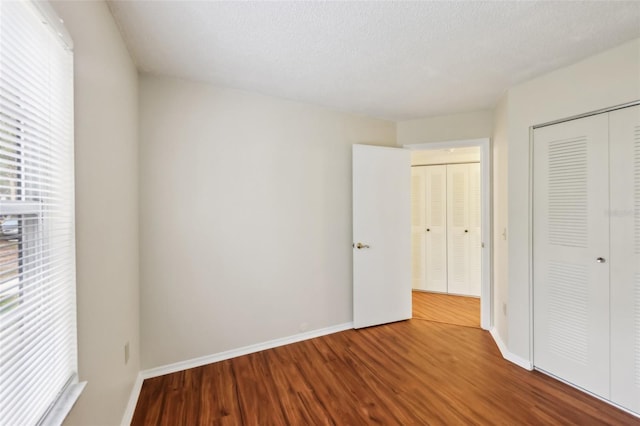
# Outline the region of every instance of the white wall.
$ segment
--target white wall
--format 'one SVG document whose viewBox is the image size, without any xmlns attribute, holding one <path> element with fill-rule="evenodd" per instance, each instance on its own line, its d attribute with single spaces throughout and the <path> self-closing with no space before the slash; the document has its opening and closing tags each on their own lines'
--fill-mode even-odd
<svg viewBox="0 0 640 426">
<path fill-rule="evenodd" d="M 442 116 L 429 117 L 397 122 L 397 137 L 399 145 L 456 140 L 486 138 L 491 136 L 493 124 L 493 110 L 483 110 Z"/>
<path fill-rule="evenodd" d="M 525 359 L 530 359 L 530 337 L 529 257 L 529 126 L 640 99 L 640 38 L 636 40 L 512 88 L 508 93 L 508 237 L 509 286 L 508 303 L 508 347 L 511 352 Z"/>
<path fill-rule="evenodd" d="M 508 308 L 507 304 L 507 314 L 505 314 L 505 306 L 508 302 L 508 245 L 506 234 L 508 223 L 508 200 L 507 196 L 508 186 L 508 142 L 507 138 L 508 124 L 508 99 L 506 95 L 500 99 L 495 110 L 492 141 L 493 167 L 492 173 L 493 219 L 493 324 L 504 344 L 508 343 L 508 324 L 507 320 Z"/>
<path fill-rule="evenodd" d="M 319 107 L 182 80 L 141 75 L 140 86 L 141 164 L 141 300 L 142 366 L 146 369 L 270 340 L 352 321 L 351 144 L 395 145 L 395 123 L 334 112 Z"/>
<path fill-rule="evenodd" d="M 138 167 L 137 163 L 138 89 L 137 73 L 108 9 L 104 2 L 54 2 L 53 7 L 63 19 L 75 42 L 75 118 L 77 283 L 79 376 L 89 383 L 64 424 L 70 425 L 112 425 L 120 423 L 134 381 L 140 369 L 138 255 Z M 124 345 L 127 340 L 130 344 L 130 361 L 124 364 Z"/>
</svg>

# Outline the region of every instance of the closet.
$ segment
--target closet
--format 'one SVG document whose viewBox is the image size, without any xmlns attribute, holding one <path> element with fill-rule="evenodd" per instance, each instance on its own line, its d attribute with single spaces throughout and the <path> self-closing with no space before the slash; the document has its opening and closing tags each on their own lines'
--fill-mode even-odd
<svg viewBox="0 0 640 426">
<path fill-rule="evenodd" d="M 640 105 L 535 129 L 533 145 L 533 279 L 534 363 L 535 367 L 640 414 Z"/>
<path fill-rule="evenodd" d="M 413 288 L 419 290 L 480 297 L 481 270 L 480 213 L 481 206 L 480 187 L 480 163 L 412 166 L 412 261 L 413 269 L 412 274 Z"/>
</svg>

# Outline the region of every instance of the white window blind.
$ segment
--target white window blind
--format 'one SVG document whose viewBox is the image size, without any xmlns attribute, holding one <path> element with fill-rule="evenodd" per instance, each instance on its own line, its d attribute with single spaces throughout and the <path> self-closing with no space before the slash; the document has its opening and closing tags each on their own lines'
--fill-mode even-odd
<svg viewBox="0 0 640 426">
<path fill-rule="evenodd" d="M 77 367 L 75 277 L 73 139 L 73 60 L 70 42 L 59 20 L 54 17 L 49 6 L 26 1 L 0 1 L 0 425 L 28 425 L 50 421 L 52 412 L 58 412 L 60 398 L 74 386 Z"/>
</svg>

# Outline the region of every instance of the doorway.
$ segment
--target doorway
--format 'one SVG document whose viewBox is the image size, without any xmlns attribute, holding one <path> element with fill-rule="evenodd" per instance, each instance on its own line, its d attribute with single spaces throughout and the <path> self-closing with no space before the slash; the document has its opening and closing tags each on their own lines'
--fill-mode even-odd
<svg viewBox="0 0 640 426">
<path fill-rule="evenodd" d="M 427 208 L 427 213 L 412 222 L 412 293 L 414 317 L 466 326 L 479 326 L 484 329 L 490 329 L 492 324 L 491 309 L 491 265 L 490 170 L 490 140 L 479 139 L 408 145 L 403 147 L 412 151 L 412 181 L 428 182 L 435 192 L 436 202 Z M 420 282 L 415 280 L 425 269 L 435 266 L 428 278 Z M 471 199 L 469 205 L 460 207 L 459 203 L 467 197 Z M 446 194 L 444 202 L 439 199 L 442 191 Z M 474 220 L 471 209 L 476 211 L 477 216 Z M 412 210 L 416 205 L 412 199 Z M 474 201 L 474 187 L 477 196 Z M 414 209 L 411 216 L 417 216 Z"/>
<path fill-rule="evenodd" d="M 353 144 L 353 181 L 353 236 L 353 324 L 356 329 L 412 318 L 411 269 L 411 217 L 410 206 L 411 154 L 413 150 L 461 148 L 476 146 L 480 148 L 481 211 L 480 236 L 481 249 L 480 318 L 481 328 L 489 330 L 492 325 L 491 253 L 492 249 L 490 205 L 490 177 L 491 163 L 489 138 L 410 145 L 398 148 Z"/>
<path fill-rule="evenodd" d="M 434 150 L 411 151 L 412 281 L 413 318 L 480 328 L 480 291 L 481 261 L 480 203 L 481 199 L 480 176 L 480 147 L 465 147 Z"/>
</svg>

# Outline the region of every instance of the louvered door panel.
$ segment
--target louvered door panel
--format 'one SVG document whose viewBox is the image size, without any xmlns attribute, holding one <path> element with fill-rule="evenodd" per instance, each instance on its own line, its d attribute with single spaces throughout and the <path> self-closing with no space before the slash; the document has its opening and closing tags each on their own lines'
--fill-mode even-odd
<svg viewBox="0 0 640 426">
<path fill-rule="evenodd" d="M 611 219 L 611 257 L 610 262 L 611 276 L 611 398 L 613 402 L 640 413 L 640 106 L 611 112 L 609 116 L 610 124 L 610 206 L 608 211 Z"/>
<path fill-rule="evenodd" d="M 469 224 L 469 169 L 467 164 L 447 165 L 447 235 L 448 245 L 447 249 L 448 255 L 448 292 L 454 294 L 469 294 L 470 253 Z"/>
<path fill-rule="evenodd" d="M 412 289 L 425 290 L 425 215 L 425 198 L 426 194 L 425 181 L 425 167 L 411 167 L 411 192 L 412 250 Z"/>
<path fill-rule="evenodd" d="M 447 242 L 446 238 L 447 232 L 447 177 L 446 166 L 425 166 L 426 202 L 425 254 L 426 284 L 424 289 L 436 292 L 447 292 Z"/>
<path fill-rule="evenodd" d="M 469 269 L 469 275 L 468 294 L 479 297 L 481 292 L 481 190 L 480 167 L 479 163 L 467 164 L 469 170 L 468 174 L 469 182 Z"/>
<path fill-rule="evenodd" d="M 609 263 L 597 263 L 596 258 L 609 259 L 609 221 L 606 213 L 608 204 L 608 119 L 606 115 L 600 115 L 534 130 L 534 224 L 533 247 L 534 269 L 534 366 L 606 398 L 609 396 L 609 292 L 608 285 Z"/>
</svg>

